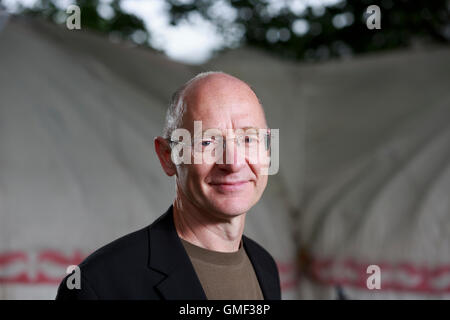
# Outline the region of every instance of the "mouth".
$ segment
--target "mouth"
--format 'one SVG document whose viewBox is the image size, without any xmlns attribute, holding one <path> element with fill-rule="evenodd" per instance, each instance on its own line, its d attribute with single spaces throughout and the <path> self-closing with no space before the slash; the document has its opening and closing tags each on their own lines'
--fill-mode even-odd
<svg viewBox="0 0 450 320">
<path fill-rule="evenodd" d="M 215 189 L 219 191 L 224 193 L 227 192 L 234 192 L 243 190 L 247 185 L 250 182 L 247 180 L 242 180 L 244 181 L 228 182 L 214 182 L 209 184 Z"/>
</svg>

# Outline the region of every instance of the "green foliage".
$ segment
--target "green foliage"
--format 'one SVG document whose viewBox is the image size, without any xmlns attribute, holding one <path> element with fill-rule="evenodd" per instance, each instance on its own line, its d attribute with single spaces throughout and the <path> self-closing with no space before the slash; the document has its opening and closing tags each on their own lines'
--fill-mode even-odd
<svg viewBox="0 0 450 320">
<path fill-rule="evenodd" d="M 449 16 L 450 0 L 417 1 L 399 0 L 343 0 L 333 5 L 320 8 L 307 7 L 304 11 L 295 13 L 288 5 L 272 11 L 273 2 L 288 3 L 292 1 L 271 0 L 166 0 L 170 6 L 169 14 L 173 25 L 189 18 L 195 12 L 213 23 L 225 39 L 225 46 L 232 47 L 243 43 L 266 50 L 276 55 L 297 60 L 310 60 L 314 61 L 384 50 L 408 47 L 417 44 L 439 43 L 448 45 L 450 41 L 450 21 Z M 125 39 L 130 38 L 137 31 L 146 39 L 150 36 L 142 20 L 131 14 L 125 13 L 120 9 L 120 0 L 114 0 L 111 4 L 114 13 L 112 18 L 104 19 L 98 12 L 99 0 L 77 0 L 76 4 L 82 9 L 82 27 L 106 33 L 113 33 Z M 25 10 L 26 14 L 43 16 L 57 22 L 62 13 L 51 0 L 41 0 L 35 8 Z M 367 16 L 366 12 L 367 6 L 376 4 L 381 8 L 381 29 L 369 30 L 366 25 Z M 233 9 L 236 15 L 231 19 L 216 9 L 219 3 Z"/>
<path fill-rule="evenodd" d="M 79 6 L 81 10 L 82 24 L 82 28 L 86 28 L 104 33 L 111 33 L 124 39 L 129 39 L 135 32 L 139 31 L 148 39 L 149 34 L 142 19 L 139 18 L 134 15 L 123 12 L 120 7 L 120 0 L 113 0 L 111 7 L 113 11 L 112 17 L 108 19 L 103 18 L 98 12 L 99 0 L 78 0 L 74 3 Z M 57 7 L 52 0 L 40 0 L 34 8 L 23 10 L 23 14 L 35 16 L 41 16 L 56 22 L 63 22 L 66 20 L 60 20 L 59 17 L 66 17 L 66 14 Z"/>
<path fill-rule="evenodd" d="M 190 1 L 167 0 L 171 5 L 171 17 L 174 24 L 188 17 L 191 12 L 196 11 L 209 20 L 215 23 L 224 34 L 236 32 L 231 25 L 238 25 L 245 31 L 241 40 L 253 46 L 260 47 L 280 56 L 301 60 L 321 60 L 336 57 L 411 46 L 416 43 L 439 43 L 448 44 L 450 40 L 450 23 L 449 14 L 450 2 L 446 0 L 420 1 L 390 0 L 378 0 L 342 1 L 334 5 L 320 9 L 308 7 L 304 12 L 297 14 L 286 7 L 273 14 L 269 8 L 274 1 L 260 0 L 223 0 L 230 6 L 236 9 L 238 14 L 235 20 L 231 23 L 217 17 L 211 9 L 217 0 L 196 0 Z M 381 29 L 369 30 L 366 25 L 367 13 L 364 17 L 368 5 L 379 5 L 381 12 Z M 293 26 L 299 20 L 309 26 L 308 32 L 301 34 L 295 34 Z M 336 23 L 342 15 L 354 21 L 350 24 L 343 26 Z M 233 38 L 233 34 L 229 34 L 228 38 Z"/>
</svg>

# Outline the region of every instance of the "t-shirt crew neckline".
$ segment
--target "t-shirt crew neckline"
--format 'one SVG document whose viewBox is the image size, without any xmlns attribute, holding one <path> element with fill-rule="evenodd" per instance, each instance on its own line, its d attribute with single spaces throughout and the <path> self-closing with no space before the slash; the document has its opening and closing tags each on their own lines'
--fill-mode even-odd
<svg viewBox="0 0 450 320">
<path fill-rule="evenodd" d="M 244 262 L 245 255 L 245 251 L 241 240 L 238 251 L 232 252 L 221 252 L 207 249 L 193 244 L 181 238 L 180 239 L 182 243 L 189 255 L 193 259 L 197 259 L 209 263 L 219 265 L 238 265 Z"/>
</svg>

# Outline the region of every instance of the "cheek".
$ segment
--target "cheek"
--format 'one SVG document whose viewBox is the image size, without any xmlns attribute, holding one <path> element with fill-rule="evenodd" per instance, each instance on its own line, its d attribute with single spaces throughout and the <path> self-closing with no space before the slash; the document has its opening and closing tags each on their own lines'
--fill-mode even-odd
<svg viewBox="0 0 450 320">
<path fill-rule="evenodd" d="M 210 166 L 202 164 L 200 165 L 190 164 L 192 165 L 187 165 L 180 167 L 179 174 L 179 178 L 181 183 L 186 191 L 194 195 L 198 195 L 199 190 L 204 190 L 206 186 L 207 188 L 205 180 L 211 170 Z"/>
<path fill-rule="evenodd" d="M 256 177 L 255 194 L 256 197 L 260 197 L 261 195 L 264 191 L 267 185 L 268 181 L 268 175 L 264 174 L 261 173 L 263 166 L 255 164 L 256 165 L 250 165 L 251 170 L 252 170 Z"/>
<path fill-rule="evenodd" d="M 258 174 L 257 179 L 257 185 L 258 193 L 262 193 L 267 185 L 268 179 L 268 175 L 264 175 Z"/>
<path fill-rule="evenodd" d="M 246 157 L 246 158 L 248 165 L 256 177 L 257 176 L 261 180 L 261 176 L 268 175 L 263 173 L 267 173 L 268 169 L 270 166 L 271 157 L 269 152 L 264 150 L 264 151 L 259 150 L 255 151 L 247 156 Z"/>
<path fill-rule="evenodd" d="M 190 177 L 188 168 L 185 166 L 177 166 L 177 174 L 176 172 L 177 179 L 177 183 L 185 189 L 185 188 Z"/>
<path fill-rule="evenodd" d="M 259 162 L 253 164 L 249 162 L 248 161 L 248 165 L 251 171 L 252 171 L 258 182 L 259 184 L 259 181 L 267 181 L 267 175 L 262 172 L 265 172 L 268 170 L 263 170 L 268 168 L 268 166 L 263 163 Z"/>
</svg>

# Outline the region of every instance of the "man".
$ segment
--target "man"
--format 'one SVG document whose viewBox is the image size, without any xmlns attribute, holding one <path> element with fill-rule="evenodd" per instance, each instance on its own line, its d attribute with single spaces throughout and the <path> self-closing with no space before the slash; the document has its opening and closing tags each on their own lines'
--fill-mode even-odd
<svg viewBox="0 0 450 320">
<path fill-rule="evenodd" d="M 163 137 L 157 137 L 154 142 L 155 150 L 165 174 L 176 177 L 176 197 L 172 206 L 150 226 L 125 236 L 96 251 L 80 264 L 81 278 L 81 289 L 68 289 L 65 278 L 58 289 L 57 299 L 281 299 L 279 276 L 275 262 L 269 253 L 255 242 L 243 235 L 246 214 L 259 200 L 267 184 L 266 156 L 270 153 L 269 146 L 270 133 L 262 137 L 255 132 L 269 132 L 262 106 L 252 89 L 239 79 L 221 72 L 208 72 L 197 75 L 175 92 L 168 110 Z M 255 150 L 262 150 L 260 158 L 255 157 Z M 199 123 L 204 130 L 199 132 Z M 181 153 L 184 161 L 180 161 Z"/>
</svg>

